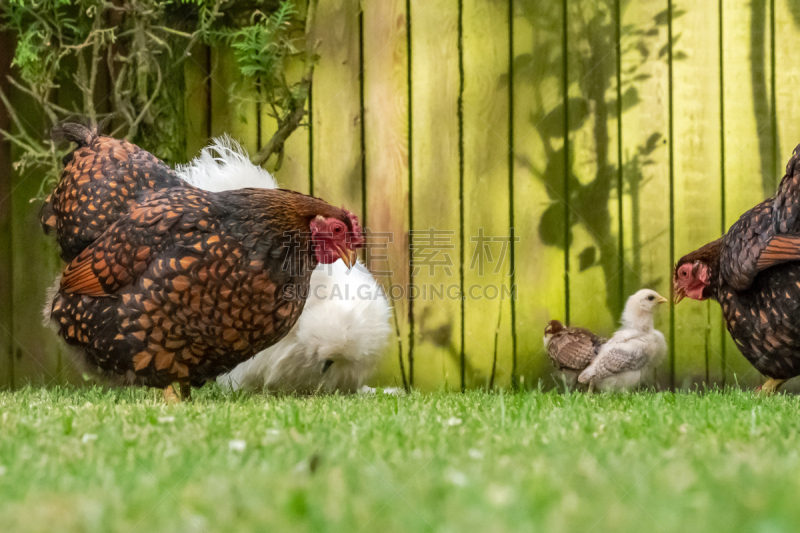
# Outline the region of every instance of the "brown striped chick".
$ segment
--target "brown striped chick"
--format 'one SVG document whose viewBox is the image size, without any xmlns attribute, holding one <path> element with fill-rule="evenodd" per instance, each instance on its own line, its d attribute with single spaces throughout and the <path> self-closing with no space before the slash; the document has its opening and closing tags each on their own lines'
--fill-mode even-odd
<svg viewBox="0 0 800 533">
<path fill-rule="evenodd" d="M 630 390 L 639 385 L 652 369 L 662 361 L 666 353 L 667 346 L 663 334 L 654 328 L 653 317 L 658 305 L 669 301 L 653 290 L 642 289 L 628 299 L 622 317 L 622 327 L 600 349 L 596 358 L 578 377 L 579 383 L 588 384 L 590 392 L 595 387 L 603 391 L 614 390 Z"/>
<path fill-rule="evenodd" d="M 567 327 L 557 320 L 551 320 L 545 329 L 544 344 L 550 358 L 556 369 L 561 371 L 570 386 L 574 386 L 579 374 L 592 363 L 605 340 L 586 329 L 577 327 Z"/>
</svg>

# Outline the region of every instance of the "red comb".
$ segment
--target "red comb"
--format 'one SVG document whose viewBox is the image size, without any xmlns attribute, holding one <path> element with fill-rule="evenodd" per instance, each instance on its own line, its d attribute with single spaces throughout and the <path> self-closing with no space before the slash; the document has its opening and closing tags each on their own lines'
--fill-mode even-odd
<svg viewBox="0 0 800 533">
<path fill-rule="evenodd" d="M 352 248 L 361 248 L 364 246 L 365 240 L 363 236 L 363 231 L 361 227 L 357 216 L 343 207 L 342 209 L 348 217 L 352 226 L 352 230 L 348 240 L 349 244 L 351 244 Z"/>
</svg>

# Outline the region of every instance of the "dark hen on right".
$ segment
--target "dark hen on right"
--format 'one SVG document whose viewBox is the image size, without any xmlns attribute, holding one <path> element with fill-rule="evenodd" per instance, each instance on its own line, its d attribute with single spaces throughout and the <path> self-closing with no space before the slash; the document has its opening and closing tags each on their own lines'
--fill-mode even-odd
<svg viewBox="0 0 800 533">
<path fill-rule="evenodd" d="M 673 287 L 676 304 L 686 297 L 697 300 L 713 299 L 720 304 L 728 331 L 742 354 L 760 372 L 771 379 L 761 389 L 773 393 L 784 381 L 800 375 L 800 144 L 788 163 L 776 194 L 741 215 L 724 236 L 682 257 L 676 265 L 673 276 Z"/>
</svg>

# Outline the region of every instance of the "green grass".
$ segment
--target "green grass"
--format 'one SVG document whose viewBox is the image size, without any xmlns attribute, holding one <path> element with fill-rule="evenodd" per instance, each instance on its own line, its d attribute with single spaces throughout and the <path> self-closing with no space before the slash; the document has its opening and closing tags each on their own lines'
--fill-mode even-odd
<svg viewBox="0 0 800 533">
<path fill-rule="evenodd" d="M 490 395 L 483 393 L 356 397 L 226 397 L 214 389 L 200 391 L 193 403 L 167 407 L 152 391 L 87 389 L 31 389 L 0 394 L 0 528 L 4 531 L 122 532 L 183 531 L 340 531 L 344 532 L 587 531 L 791 531 L 800 520 L 800 400 L 795 396 L 757 397 L 748 392 L 608 395 L 537 393 Z"/>
</svg>

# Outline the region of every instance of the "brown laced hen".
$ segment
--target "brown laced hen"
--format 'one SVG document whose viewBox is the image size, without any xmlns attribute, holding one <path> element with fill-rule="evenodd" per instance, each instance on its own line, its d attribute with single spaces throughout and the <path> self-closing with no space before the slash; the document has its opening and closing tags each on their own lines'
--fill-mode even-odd
<svg viewBox="0 0 800 533">
<path fill-rule="evenodd" d="M 562 372 L 572 386 L 576 383 L 578 375 L 592 363 L 597 356 L 600 348 L 607 340 L 599 337 L 588 330 L 578 327 L 567 327 L 557 320 L 551 320 L 545 329 L 544 344 L 550 358 L 556 369 Z"/>
<path fill-rule="evenodd" d="M 112 171 L 106 176 L 91 175 L 97 186 L 88 189 L 72 173 L 61 177 L 73 185 L 59 185 L 50 202 L 55 227 L 65 257 L 76 256 L 68 263 L 47 313 L 66 342 L 78 348 L 79 361 L 106 376 L 126 383 L 165 388 L 167 395 L 173 382 L 180 382 L 183 390 L 210 381 L 283 338 L 297 321 L 306 300 L 311 272 L 318 263 L 331 263 L 341 258 L 350 266 L 355 260 L 355 250 L 364 244 L 356 216 L 316 198 L 284 190 L 244 189 L 213 194 L 187 185 L 156 191 L 143 191 L 124 202 L 103 189 L 101 182 L 113 190 L 128 182 L 122 171 Z M 107 197 L 112 209 L 98 224 L 91 223 L 92 210 L 75 204 Z M 73 235 L 86 236 L 99 232 L 89 244 Z M 70 191 L 86 191 L 85 198 Z M 59 223 L 59 216 L 72 217 Z M 159 171 L 169 181 L 169 172 Z"/>
<path fill-rule="evenodd" d="M 673 282 L 676 303 L 687 297 L 697 300 L 712 299 L 720 303 L 728 330 L 741 352 L 756 369 L 770 379 L 763 387 L 763 391 L 774 392 L 787 380 L 800 374 L 800 202 L 800 155 L 797 146 L 776 194 L 743 214 L 724 236 L 682 257 L 675 267 Z"/>
</svg>

